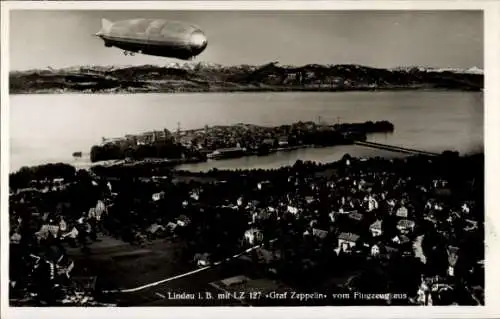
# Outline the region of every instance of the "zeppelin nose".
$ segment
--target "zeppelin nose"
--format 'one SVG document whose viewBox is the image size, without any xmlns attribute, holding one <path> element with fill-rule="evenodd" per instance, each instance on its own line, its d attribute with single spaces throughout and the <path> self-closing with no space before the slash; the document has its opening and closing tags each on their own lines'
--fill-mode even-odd
<svg viewBox="0 0 500 319">
<path fill-rule="evenodd" d="M 206 48 L 207 44 L 207 39 L 203 32 L 202 32 L 198 30 L 198 31 L 193 32 L 190 37 L 190 46 L 193 51 L 200 53 Z"/>
</svg>

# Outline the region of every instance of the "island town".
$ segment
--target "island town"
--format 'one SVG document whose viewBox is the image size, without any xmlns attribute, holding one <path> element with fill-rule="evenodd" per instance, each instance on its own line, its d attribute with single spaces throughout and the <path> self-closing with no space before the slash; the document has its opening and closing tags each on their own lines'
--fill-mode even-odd
<svg viewBox="0 0 500 319">
<path fill-rule="evenodd" d="M 332 125 L 319 122 L 300 122 L 274 127 L 266 127 L 249 124 L 222 125 L 191 130 L 181 130 L 179 125 L 178 129 L 174 132 L 164 129 L 116 138 L 102 138 L 102 144 L 93 146 L 90 152 L 90 158 L 92 162 L 98 162 L 112 160 L 136 161 L 151 158 L 161 158 L 173 164 L 240 157 L 252 155 L 264 156 L 274 152 L 290 150 L 307 147 L 320 147 L 344 144 L 352 144 L 354 140 L 364 141 L 369 133 L 393 133 L 394 125 L 387 121 L 383 121 L 359 123 L 339 123 Z"/>
<path fill-rule="evenodd" d="M 248 151 L 261 154 L 309 145 L 335 145 L 365 138 L 370 132 L 394 130 L 389 122 L 326 125 L 304 123 L 268 128 L 249 125 L 223 126 L 171 133 L 166 130 L 103 141 L 103 145 L 93 147 L 93 160 L 124 159 L 116 165 L 96 165 L 87 170 L 60 163 L 23 168 L 10 175 L 9 215 L 10 219 L 10 300 L 13 305 L 184 305 L 201 303 L 193 298 L 168 298 L 175 295 L 189 295 L 199 291 L 218 297 L 204 300 L 205 305 L 405 305 L 484 305 L 484 155 L 480 154 L 464 156 L 448 151 L 435 155 L 415 155 L 397 159 L 373 158 L 353 158 L 347 154 L 339 161 L 325 164 L 297 161 L 294 165 L 270 170 L 213 170 L 206 172 L 188 172 L 150 162 L 139 167 L 126 164 L 129 157 L 137 161 L 151 157 L 198 160 L 219 159 L 226 150 L 241 149 L 230 156 L 246 156 Z M 294 294 L 317 296 L 306 299 L 278 298 Z M 240 292 L 255 292 L 241 298 L 234 297 Z"/>
</svg>

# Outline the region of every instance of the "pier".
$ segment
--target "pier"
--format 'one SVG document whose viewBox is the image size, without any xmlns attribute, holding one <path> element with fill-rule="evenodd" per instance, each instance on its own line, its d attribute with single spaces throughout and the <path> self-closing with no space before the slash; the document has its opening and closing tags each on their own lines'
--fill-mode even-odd
<svg viewBox="0 0 500 319">
<path fill-rule="evenodd" d="M 438 156 L 441 154 L 437 153 L 431 152 L 402 147 L 384 144 L 372 142 L 364 141 L 354 140 L 354 144 L 357 145 L 375 148 L 385 150 L 402 153 L 411 154 L 421 155 L 434 156 Z"/>
</svg>

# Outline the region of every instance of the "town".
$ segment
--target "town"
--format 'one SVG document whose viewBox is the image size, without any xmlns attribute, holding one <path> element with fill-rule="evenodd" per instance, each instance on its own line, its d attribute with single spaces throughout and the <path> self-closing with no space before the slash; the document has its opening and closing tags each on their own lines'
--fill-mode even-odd
<svg viewBox="0 0 500 319">
<path fill-rule="evenodd" d="M 78 170 L 67 164 L 51 164 L 23 169 L 10 175 L 10 298 L 13 305 L 46 305 L 69 304 L 92 305 L 182 305 L 190 300 L 168 300 L 169 293 L 179 292 L 189 294 L 198 291 L 210 291 L 213 296 L 255 291 L 263 296 L 312 295 L 316 292 L 330 297 L 304 300 L 276 298 L 205 300 L 204 305 L 319 305 L 452 305 L 484 305 L 484 158 L 482 154 L 462 156 L 452 152 L 444 152 L 439 156 L 411 156 L 399 159 L 369 158 L 353 158 L 346 154 L 340 161 L 327 164 L 298 161 L 292 166 L 271 170 L 212 171 L 201 173 L 173 170 L 158 176 L 142 175 L 125 167 L 119 170 L 104 167 L 94 170 Z M 381 295 L 389 298 L 334 298 L 355 293 L 359 296 Z"/>
</svg>

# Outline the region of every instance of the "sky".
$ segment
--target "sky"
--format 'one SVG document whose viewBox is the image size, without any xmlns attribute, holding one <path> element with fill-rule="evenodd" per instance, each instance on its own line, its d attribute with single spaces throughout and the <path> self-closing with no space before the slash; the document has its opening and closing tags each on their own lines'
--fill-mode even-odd
<svg viewBox="0 0 500 319">
<path fill-rule="evenodd" d="M 99 31 L 102 17 L 113 21 L 136 18 L 159 18 L 183 21 L 200 26 L 208 38 L 208 47 L 197 57 L 196 61 L 228 65 L 249 64 L 255 66 L 278 60 L 283 65 L 328 64 L 358 64 L 376 67 L 416 66 L 465 68 L 476 67 L 483 68 L 483 15 L 481 11 L 255 11 L 109 11 L 83 10 L 61 11 L 39 10 L 13 10 L 10 14 L 10 70 L 23 70 L 35 68 L 59 68 L 85 65 L 116 66 L 149 64 L 162 65 L 179 60 L 144 55 L 124 56 L 122 50 L 115 48 L 106 48 L 101 40 L 92 35 Z"/>
</svg>

